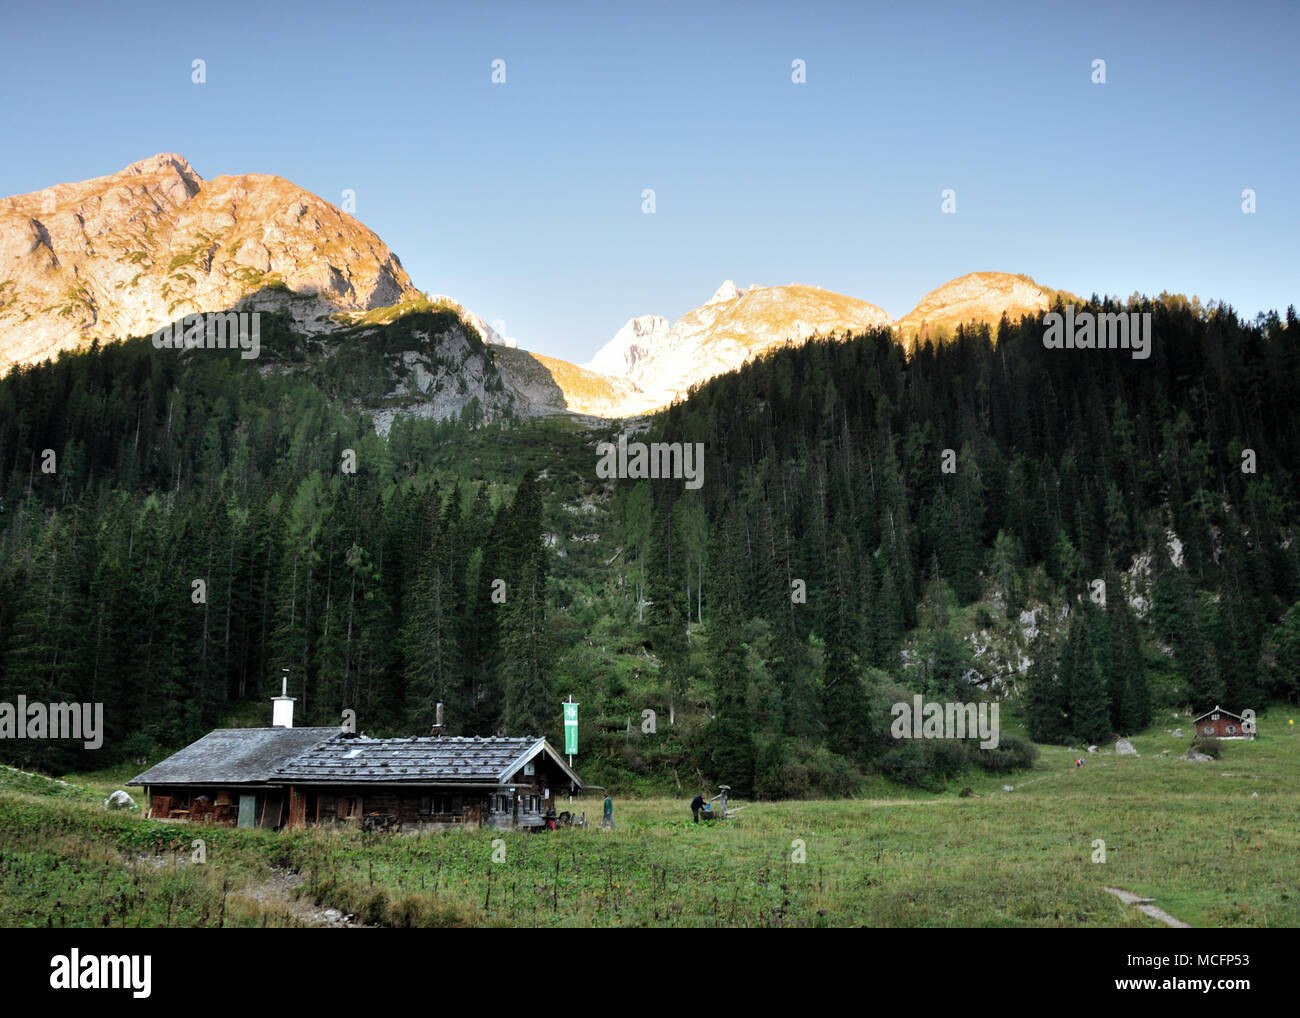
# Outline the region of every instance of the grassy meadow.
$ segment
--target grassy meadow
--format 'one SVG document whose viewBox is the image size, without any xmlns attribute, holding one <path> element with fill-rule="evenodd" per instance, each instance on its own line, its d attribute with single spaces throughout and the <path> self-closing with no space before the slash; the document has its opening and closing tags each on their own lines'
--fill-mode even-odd
<svg viewBox="0 0 1300 1018">
<path fill-rule="evenodd" d="M 106 811 L 101 802 L 126 772 L 69 776 L 66 782 L 0 769 L 0 926 L 311 926 L 311 908 L 335 908 L 371 926 L 1151 926 L 1160 924 L 1103 890 L 1106 885 L 1136 892 L 1193 927 L 1300 926 L 1300 731 L 1281 707 L 1260 717 L 1260 738 L 1252 743 L 1224 742 L 1219 760 L 1196 764 L 1177 759 L 1189 743 L 1159 727 L 1133 740 L 1140 757 L 1096 753 L 1079 769 L 1072 749 L 1044 746 L 1034 768 L 1005 778 L 972 774 L 939 795 L 902 790 L 880 779 L 863 798 L 835 801 L 754 802 L 727 823 L 692 825 L 686 799 L 616 799 L 616 832 L 599 829 L 600 797 L 579 801 L 593 826 L 539 835 L 479 831 L 409 836 L 309 830 L 278 833 L 164 823 Z M 293 876 L 288 898 L 248 893 L 274 874 Z M 193 863 L 193 837 L 205 841 L 206 862 Z M 1095 861 L 1094 840 L 1105 841 L 1105 862 Z"/>
</svg>

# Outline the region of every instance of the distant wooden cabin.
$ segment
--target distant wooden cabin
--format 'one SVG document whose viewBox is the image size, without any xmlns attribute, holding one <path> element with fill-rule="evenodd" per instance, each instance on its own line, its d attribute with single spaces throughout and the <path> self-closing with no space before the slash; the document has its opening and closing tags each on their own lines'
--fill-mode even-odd
<svg viewBox="0 0 1300 1018">
<path fill-rule="evenodd" d="M 543 827 L 549 810 L 561 812 L 560 797 L 582 788 L 581 779 L 543 737 L 450 737 L 441 735 L 441 717 L 428 737 L 375 739 L 330 728 L 295 728 L 285 727 L 216 730 L 129 781 L 144 790 L 148 816 L 270 828 L 333 825 L 405 830 L 444 829 L 460 825 L 506 829 Z M 281 715 L 283 697 L 277 699 L 277 720 Z"/>
<path fill-rule="evenodd" d="M 1251 739 L 1255 737 L 1253 724 L 1242 716 L 1226 710 L 1217 705 L 1214 709 L 1196 718 L 1193 723 L 1197 735 L 1205 737 Z"/>
</svg>

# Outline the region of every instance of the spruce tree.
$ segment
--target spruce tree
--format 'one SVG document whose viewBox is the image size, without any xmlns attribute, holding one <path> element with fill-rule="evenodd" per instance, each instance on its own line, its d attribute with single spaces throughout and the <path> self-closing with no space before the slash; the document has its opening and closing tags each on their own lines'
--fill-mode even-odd
<svg viewBox="0 0 1300 1018">
<path fill-rule="evenodd" d="M 740 523 L 734 508 L 723 517 L 717 539 L 717 551 L 711 559 L 714 574 L 710 581 L 713 608 L 709 621 L 708 646 L 714 690 L 714 719 L 708 729 L 712 775 L 718 783 L 728 784 L 737 795 L 751 794 L 753 786 L 755 759 L 754 728 L 747 704 L 748 677 L 741 633 L 741 592 L 736 581 L 736 531 Z"/>
<path fill-rule="evenodd" d="M 859 661 L 854 642 L 856 628 L 854 624 L 856 585 L 848 572 L 848 545 L 843 535 L 837 532 L 835 536 L 829 588 L 822 595 L 825 599 L 823 614 L 826 629 L 823 689 L 823 710 L 827 728 L 828 745 L 833 751 L 851 758 L 859 758 L 868 742 L 866 696 L 859 672 Z"/>
<path fill-rule="evenodd" d="M 1026 709 L 1028 734 L 1033 741 L 1054 744 L 1063 744 L 1068 741 L 1070 733 L 1069 720 L 1067 714 L 1068 698 L 1058 671 L 1058 652 L 1046 634 L 1040 631 L 1029 648 L 1030 664 L 1026 677 Z"/>
<path fill-rule="evenodd" d="M 1073 736 L 1090 743 L 1100 743 L 1109 740 L 1112 730 L 1108 697 L 1094 655 L 1091 638 L 1092 625 L 1086 608 L 1076 608 L 1063 653 L 1069 657 L 1069 712 Z"/>
<path fill-rule="evenodd" d="M 524 572 L 509 595 L 502 636 L 505 699 L 503 725 L 508 736 L 545 736 L 556 726 L 554 717 L 557 711 L 552 683 L 552 655 L 551 636 L 546 619 L 546 597 L 535 559 L 525 562 Z"/>
</svg>

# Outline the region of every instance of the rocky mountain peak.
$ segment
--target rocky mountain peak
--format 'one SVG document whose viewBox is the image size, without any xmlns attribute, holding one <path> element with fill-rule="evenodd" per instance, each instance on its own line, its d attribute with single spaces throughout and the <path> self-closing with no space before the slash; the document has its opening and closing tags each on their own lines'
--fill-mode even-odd
<svg viewBox="0 0 1300 1018">
<path fill-rule="evenodd" d="M 399 260 L 373 232 L 326 201 L 277 176 L 253 174 L 205 179 L 179 154 L 163 153 L 138 161 L 113 174 L 0 199 L 0 370 L 101 341 L 147 334 L 186 315 L 240 307 L 290 310 L 300 328 L 311 333 L 330 327 L 329 315 L 344 310 L 368 310 L 418 296 Z"/>
<path fill-rule="evenodd" d="M 850 331 L 891 324 L 890 315 L 872 304 L 809 286 L 752 287 L 742 292 L 732 280 L 726 280 L 707 303 L 691 311 L 671 325 L 661 316 L 644 316 L 630 320 L 588 365 L 590 369 L 633 382 L 640 394 L 624 403 L 626 412 L 640 412 L 668 404 L 692 386 L 738 367 L 767 348 L 841 331 Z"/>
<path fill-rule="evenodd" d="M 974 321 L 996 324 L 1004 313 L 1012 320 L 1048 309 L 1053 292 L 1039 285 L 1027 276 L 986 271 L 969 273 L 951 280 L 925 295 L 914 309 L 895 323 L 894 329 L 909 351 L 928 340 L 936 341 L 953 332 L 959 325 Z"/>
<path fill-rule="evenodd" d="M 743 295 L 742 292 L 732 280 L 726 280 L 718 289 L 706 304 L 706 306 L 714 304 L 733 300 Z"/>
</svg>

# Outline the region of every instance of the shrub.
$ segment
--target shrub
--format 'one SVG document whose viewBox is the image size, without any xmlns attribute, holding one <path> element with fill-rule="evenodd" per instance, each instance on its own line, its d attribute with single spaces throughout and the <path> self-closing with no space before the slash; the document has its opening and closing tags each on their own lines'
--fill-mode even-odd
<svg viewBox="0 0 1300 1018">
<path fill-rule="evenodd" d="M 931 759 L 923 744 L 917 741 L 909 740 L 882 754 L 879 763 L 881 773 L 892 780 L 905 785 L 930 790 L 939 790 L 943 783 L 937 779 L 931 768 Z"/>
<path fill-rule="evenodd" d="M 763 799 L 796 799 L 837 797 L 851 795 L 861 782 L 861 775 L 841 756 L 820 745 L 811 745 L 801 740 L 779 738 L 760 742 L 756 763 L 755 795 Z"/>
<path fill-rule="evenodd" d="M 1001 738 L 997 748 L 978 750 L 974 760 L 980 768 L 989 773 L 1000 774 L 1032 766 L 1038 755 L 1038 749 L 1030 742 L 1013 734 Z"/>
<path fill-rule="evenodd" d="M 964 772 L 971 763 L 971 750 L 966 741 L 951 739 L 928 740 L 925 744 L 925 753 L 929 760 L 929 768 L 937 780 L 942 783 Z"/>
</svg>

